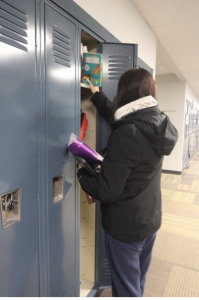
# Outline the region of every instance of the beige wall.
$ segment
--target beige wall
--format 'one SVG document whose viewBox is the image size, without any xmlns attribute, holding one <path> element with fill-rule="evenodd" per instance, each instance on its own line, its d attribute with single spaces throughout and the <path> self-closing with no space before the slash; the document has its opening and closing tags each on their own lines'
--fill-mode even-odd
<svg viewBox="0 0 199 300">
<path fill-rule="evenodd" d="M 199 100 L 192 91 L 186 82 L 179 81 L 177 77 L 173 74 L 169 74 L 163 75 L 156 76 L 156 81 L 158 88 L 157 87 L 158 93 L 158 100 L 160 108 L 163 111 L 168 115 L 170 119 L 177 129 L 179 134 L 179 139 L 174 150 L 170 156 L 164 158 L 163 166 L 163 170 L 182 171 L 183 146 L 184 138 L 185 111 L 185 104 L 187 98 L 190 102 L 194 102 L 194 105 L 199 108 Z"/>
<path fill-rule="evenodd" d="M 179 134 L 179 138 L 177 143 L 173 151 L 170 156 L 165 156 L 163 164 L 163 170 L 177 171 L 182 172 L 183 143 L 184 133 L 184 121 L 185 99 L 186 83 L 180 81 L 172 75 L 170 77 L 166 75 L 167 76 L 161 75 L 156 77 L 156 81 L 158 88 L 157 87 L 158 95 L 158 99 L 160 110 L 164 111 L 167 114 L 171 121 L 177 129 Z M 165 81 L 163 79 L 164 77 L 166 78 Z"/>
<path fill-rule="evenodd" d="M 131 0 L 101 0 L 97 2 L 92 0 L 73 0 L 77 4 L 97 21 L 118 39 L 123 43 L 135 43 L 139 44 L 138 49 L 138 56 L 153 69 L 155 70 L 156 54 L 156 36 L 152 30 L 148 25 L 135 6 Z"/>
</svg>

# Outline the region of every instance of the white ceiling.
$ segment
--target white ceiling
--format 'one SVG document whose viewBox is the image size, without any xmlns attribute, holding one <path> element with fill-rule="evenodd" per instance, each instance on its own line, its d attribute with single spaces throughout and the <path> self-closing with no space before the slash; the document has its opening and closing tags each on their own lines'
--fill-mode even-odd
<svg viewBox="0 0 199 300">
<path fill-rule="evenodd" d="M 157 49 L 156 71 L 156 75 L 173 73 L 181 80 L 185 80 L 189 85 L 197 97 L 199 98 L 199 0 L 132 0 L 138 9 L 158 38 Z"/>
</svg>

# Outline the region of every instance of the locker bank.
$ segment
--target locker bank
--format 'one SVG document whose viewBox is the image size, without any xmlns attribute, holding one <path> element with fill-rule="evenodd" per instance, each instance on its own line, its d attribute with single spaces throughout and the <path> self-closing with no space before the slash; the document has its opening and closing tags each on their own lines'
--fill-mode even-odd
<svg viewBox="0 0 199 300">
<path fill-rule="evenodd" d="M 87 46 L 89 52 L 103 54 L 103 90 L 111 100 L 115 96 L 118 79 L 124 71 L 133 67 L 145 67 L 152 73 L 154 71 L 137 56 L 139 44 L 123 44 L 73 2 L 60 0 L 1 0 L 0 53 L 0 97 L 1 101 L 0 120 L 1 151 L 0 160 L 0 198 L 1 202 L 0 255 L 0 297 L 77 296 L 94 296 L 99 289 L 110 285 L 110 275 L 103 244 L 103 235 L 100 218 L 100 207 L 98 203 L 89 205 L 76 179 L 76 165 L 73 157 L 67 150 L 67 144 L 71 134 L 80 135 L 80 111 L 85 111 L 89 124 L 84 141 L 91 147 L 99 151 L 106 146 L 109 130 L 98 115 L 90 101 L 91 91 L 80 84 L 81 70 L 81 43 Z"/>
</svg>

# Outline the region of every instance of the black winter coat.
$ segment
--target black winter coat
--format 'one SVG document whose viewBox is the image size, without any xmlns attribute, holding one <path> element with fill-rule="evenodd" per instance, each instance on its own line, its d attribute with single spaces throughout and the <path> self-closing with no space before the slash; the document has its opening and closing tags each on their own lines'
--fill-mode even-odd
<svg viewBox="0 0 199 300">
<path fill-rule="evenodd" d="M 102 164 L 102 170 L 98 177 L 93 177 L 83 168 L 79 169 L 77 175 L 82 189 L 95 199 L 101 201 L 102 219 L 102 226 L 107 232 L 116 238 L 124 242 L 133 242 L 143 240 L 156 232 L 161 226 L 161 179 L 162 164 L 164 155 L 169 155 L 173 149 L 177 141 L 178 135 L 177 131 L 166 115 L 159 110 L 158 105 L 129 114 L 121 120 L 112 123 L 112 131 L 108 143 L 107 151 Z M 97 108 L 99 112 L 110 125 L 111 103 L 102 92 L 93 94 L 91 100 Z"/>
</svg>

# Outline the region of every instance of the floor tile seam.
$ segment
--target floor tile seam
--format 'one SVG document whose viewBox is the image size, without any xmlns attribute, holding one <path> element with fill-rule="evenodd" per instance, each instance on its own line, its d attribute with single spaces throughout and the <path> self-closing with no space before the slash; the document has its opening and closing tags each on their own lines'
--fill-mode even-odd
<svg viewBox="0 0 199 300">
<path fill-rule="evenodd" d="M 161 188 L 161 191 L 162 195 L 166 196 L 170 196 L 171 194 L 171 192 L 172 194 L 174 190 L 173 189 L 169 189 Z M 169 193 L 165 193 L 165 189 L 166 190 L 170 192 L 170 195 Z"/>
<path fill-rule="evenodd" d="M 191 201 L 183 201 L 187 198 L 179 199 L 173 198 L 174 195 L 173 194 L 172 198 L 168 198 L 166 200 L 164 196 L 163 199 L 166 201 L 171 201 L 173 203 L 177 203 L 182 204 L 180 203 L 190 205 L 194 205 L 198 206 L 198 204 L 195 204 L 193 201 L 195 200 L 191 199 Z M 190 197 L 193 197 L 193 194 L 191 194 L 192 196 Z"/>
<path fill-rule="evenodd" d="M 172 198 L 176 190 L 177 189 L 174 189 L 171 194 L 170 197 Z"/>
<path fill-rule="evenodd" d="M 172 225 L 162 224 L 161 228 L 160 229 L 163 233 L 163 231 L 167 233 L 173 233 L 179 237 L 181 237 L 185 238 L 190 239 L 196 242 L 199 242 L 199 237 L 198 230 L 193 232 L 193 231 L 189 229 L 189 231 L 183 230 L 186 228 L 180 228 L 174 229 L 175 231 L 176 232 L 172 231 L 173 227 Z"/>
<path fill-rule="evenodd" d="M 188 270 L 197 272 L 199 276 L 199 264 L 197 268 L 195 268 L 185 265 L 175 262 L 168 260 L 164 258 L 161 258 L 153 254 L 152 257 L 153 260 L 153 257 L 158 259 L 159 260 L 164 261 L 162 262 L 170 263 L 172 266 L 171 271 L 173 267 L 174 266 L 183 267 L 183 268 Z"/>
<path fill-rule="evenodd" d="M 186 205 L 191 207 L 191 208 L 195 207 L 196 210 L 198 208 L 198 204 L 193 201 L 191 202 L 187 202 L 180 200 L 177 201 L 177 200 L 169 198 L 169 197 L 163 195 L 162 198 L 162 202 L 167 205 L 170 203 L 173 204 L 174 202 L 177 206 L 178 203 L 180 207 L 181 203 L 182 205 Z"/>
<path fill-rule="evenodd" d="M 170 195 L 168 195 L 162 194 L 162 199 L 168 200 L 171 200 L 171 197 L 173 197 L 173 193 Z M 166 198 L 167 199 L 165 199 L 165 198 Z"/>
<path fill-rule="evenodd" d="M 199 204 L 195 203 L 192 201 L 186 201 L 171 199 L 165 199 L 165 201 L 171 201 L 173 203 L 185 204 L 193 206 L 194 204 L 197 208 Z"/>
<path fill-rule="evenodd" d="M 173 263 L 172 269 L 174 266 L 178 267 L 191 271 L 193 271 L 197 273 L 198 273 L 199 276 L 199 266 L 197 270 L 197 268 L 194 268 L 182 265 L 178 263 Z"/>
<path fill-rule="evenodd" d="M 186 174 L 188 173 L 184 174 L 184 176 L 180 179 L 183 180 L 189 180 L 190 181 L 197 180 L 199 175 L 195 174 Z"/>
<path fill-rule="evenodd" d="M 160 297 L 167 297 L 165 298 L 169 297 L 174 298 L 174 297 L 177 298 L 186 298 L 197 297 L 199 296 L 199 292 L 197 291 L 196 295 L 195 293 L 193 294 L 192 292 L 189 294 L 185 296 L 183 294 L 183 296 L 178 293 L 178 295 L 174 294 L 176 295 L 171 294 L 171 296 L 169 293 L 170 289 L 169 291 L 165 290 L 164 294 Z M 175 292 L 176 294 L 176 289 Z"/>
<path fill-rule="evenodd" d="M 198 220 L 199 217 L 198 216 L 194 216 L 188 217 L 182 215 L 177 212 L 176 213 L 172 213 L 172 215 L 177 216 L 188 218 L 195 220 L 199 221 Z M 162 216 L 163 218 L 164 214 L 171 214 L 171 212 L 166 211 L 168 212 L 163 211 Z M 197 205 L 196 205 L 197 207 L 199 206 Z"/>
<path fill-rule="evenodd" d="M 176 230 L 175 233 L 175 235 L 178 235 L 178 237 L 189 239 L 194 241 L 197 242 L 199 241 L 199 237 L 198 235 L 196 236 L 195 237 L 194 233 L 190 233 L 190 234 L 186 232 L 183 232 L 182 234 L 182 229 L 180 233 L 180 230 Z M 171 232 L 171 227 L 169 228 L 164 227 L 164 230 L 162 227 L 162 231 L 163 230 L 166 232 Z"/>
<path fill-rule="evenodd" d="M 197 178 L 193 179 L 189 180 L 191 179 L 187 180 L 185 179 L 178 184 L 177 186 L 181 185 L 190 186 L 198 186 L 199 182 L 199 179 Z M 184 184 L 183 181 L 186 181 Z M 199 177 L 198 175 L 197 177 Z M 187 182 L 188 180 L 188 184 Z"/>
<path fill-rule="evenodd" d="M 163 219 L 160 229 L 158 230 L 163 234 L 165 233 L 170 235 L 171 236 L 178 236 L 175 238 L 179 238 L 178 237 L 187 239 L 191 241 L 191 239 L 194 243 L 198 244 L 198 251 L 199 249 L 199 237 L 198 230 L 194 231 L 189 229 L 187 231 L 185 227 L 181 228 L 175 226 L 175 228 L 173 225 L 165 224 Z M 198 252 L 199 255 L 199 251 Z"/>
<path fill-rule="evenodd" d="M 198 244 L 198 252 L 199 250 L 199 237 L 191 237 L 187 236 L 186 238 L 185 234 L 181 234 L 174 232 L 174 228 L 172 225 L 172 229 L 171 231 L 171 226 L 167 227 L 167 224 L 164 223 L 164 219 L 162 217 L 162 223 L 160 229 L 158 230 L 158 234 L 160 231 L 163 235 L 165 233 L 170 235 L 170 237 L 172 237 L 176 239 L 180 236 L 181 238 L 183 237 L 190 240 L 190 242 L 192 241 Z M 183 231 L 180 232 L 184 233 Z M 199 255 L 199 252 L 198 253 Z M 198 259 L 199 261 L 199 258 Z"/>
<path fill-rule="evenodd" d="M 199 194 L 198 192 L 194 192 L 190 191 L 179 190 L 175 189 L 172 193 L 171 195 L 166 195 L 171 199 L 166 199 L 168 200 L 176 202 L 183 202 L 185 201 L 177 200 L 179 201 L 175 200 L 172 199 L 174 195 L 176 192 L 180 192 L 184 194 L 186 194 L 198 196 Z M 191 205 L 194 203 L 192 202 L 193 203 L 188 202 L 187 203 Z"/>
<path fill-rule="evenodd" d="M 197 275 L 197 273 L 195 277 L 192 273 L 192 275 L 191 277 L 189 273 L 188 280 L 186 274 L 185 275 L 189 283 L 189 285 L 185 284 L 182 287 L 184 276 L 183 278 L 181 273 L 179 278 L 179 274 L 180 270 L 175 270 L 173 269 L 169 277 L 169 279 L 166 286 L 163 297 L 173 297 L 171 296 L 178 297 L 185 297 L 184 294 L 185 292 L 186 297 L 198 297 L 199 295 L 199 290 L 197 285 L 199 278 Z M 195 280 L 193 284 L 193 275 Z M 181 287 L 180 291 L 179 288 L 179 287 Z M 175 283 L 173 282 L 175 279 Z M 178 296 L 177 294 L 178 292 Z"/>
<path fill-rule="evenodd" d="M 165 218 L 163 215 L 162 222 L 163 220 L 161 228 L 168 228 L 166 229 L 172 228 L 173 232 L 179 232 L 181 229 L 181 234 L 179 235 L 185 235 L 185 233 L 188 234 L 192 236 L 192 235 L 197 233 L 196 238 L 194 238 L 199 240 L 199 231 L 197 224 L 198 225 L 196 222 L 196 229 L 194 225 L 195 225 L 193 221 L 192 224 L 189 225 L 188 223 L 179 221 L 180 222 L 176 222 L 170 219 L 171 218 Z"/>
<path fill-rule="evenodd" d="M 190 173 L 190 171 L 197 169 L 195 168 L 196 164 L 199 164 L 199 161 L 198 160 L 196 161 L 193 160 L 192 164 L 189 165 L 188 168 L 185 169 L 182 175 L 187 174 L 185 173 Z"/>
<path fill-rule="evenodd" d="M 186 190 L 178 189 L 178 188 L 174 191 L 179 191 L 185 193 L 197 194 L 196 195 L 198 194 L 199 196 L 199 191 L 195 192 L 195 191 Z"/>
<path fill-rule="evenodd" d="M 192 170 L 191 173 L 189 169 L 189 172 L 186 173 L 186 175 L 190 176 L 190 175 L 195 177 L 199 176 L 198 172 L 199 171 L 195 169 L 192 174 Z"/>
<path fill-rule="evenodd" d="M 167 191 L 171 193 L 173 193 L 177 188 L 178 187 L 173 188 L 163 187 L 161 185 L 161 190 L 163 195 L 163 192 Z"/>
<path fill-rule="evenodd" d="M 183 221 L 184 218 L 185 220 L 184 219 L 185 223 L 189 223 L 190 221 L 195 224 L 195 222 L 198 226 L 199 224 L 199 219 L 196 219 L 196 223 L 194 219 L 193 221 L 192 218 L 184 216 L 181 216 L 177 214 L 172 214 L 167 212 L 166 214 L 166 212 L 162 214 L 164 215 L 163 216 L 168 218 L 166 219 L 171 219 L 176 217 L 179 222 Z"/>
<path fill-rule="evenodd" d="M 176 222 L 169 218 L 167 218 L 163 217 L 163 221 L 162 228 L 172 228 L 174 232 L 175 231 L 177 232 L 181 231 L 181 235 L 185 235 L 185 233 L 192 236 L 194 234 L 196 234 L 196 239 L 198 239 L 199 241 L 199 230 L 197 222 L 196 224 L 196 229 L 194 225 L 195 225 L 193 221 L 192 224 L 189 225 L 187 222 L 182 222 L 180 221 Z"/>
</svg>

